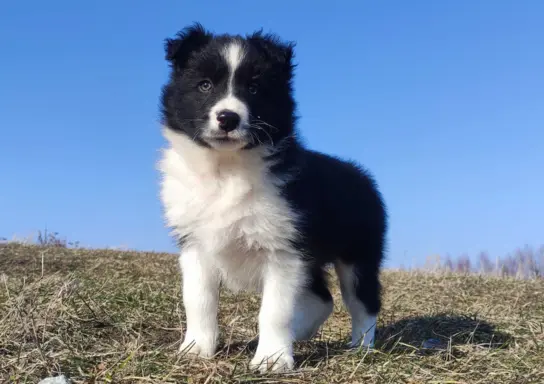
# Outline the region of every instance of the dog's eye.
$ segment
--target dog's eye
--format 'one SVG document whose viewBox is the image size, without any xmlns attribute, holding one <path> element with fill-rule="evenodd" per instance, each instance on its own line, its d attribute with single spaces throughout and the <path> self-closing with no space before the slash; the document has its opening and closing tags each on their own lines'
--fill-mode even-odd
<svg viewBox="0 0 544 384">
<path fill-rule="evenodd" d="M 212 88 L 212 84 L 211 82 L 207 80 L 203 80 L 198 84 L 200 91 L 205 92 L 209 92 Z"/>
<path fill-rule="evenodd" d="M 257 93 L 258 88 L 257 84 L 253 83 L 251 83 L 248 88 L 248 90 L 252 95 L 253 93 L 253 95 Z"/>
</svg>

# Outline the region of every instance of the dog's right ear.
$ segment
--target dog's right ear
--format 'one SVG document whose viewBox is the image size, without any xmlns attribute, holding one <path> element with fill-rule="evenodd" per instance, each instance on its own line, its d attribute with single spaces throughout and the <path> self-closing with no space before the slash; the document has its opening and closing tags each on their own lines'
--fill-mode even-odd
<svg viewBox="0 0 544 384">
<path fill-rule="evenodd" d="M 204 46 L 211 40 L 212 36 L 209 32 L 205 30 L 201 24 L 196 23 L 191 26 L 185 28 L 176 34 L 176 37 L 172 39 L 169 38 L 165 40 L 165 59 L 178 67 L 183 67 L 191 52 Z"/>
</svg>

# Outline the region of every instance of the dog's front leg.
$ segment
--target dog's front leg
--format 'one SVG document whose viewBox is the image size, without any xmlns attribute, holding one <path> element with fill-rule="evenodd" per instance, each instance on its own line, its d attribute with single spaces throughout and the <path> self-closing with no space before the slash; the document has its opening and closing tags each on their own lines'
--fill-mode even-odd
<svg viewBox="0 0 544 384">
<path fill-rule="evenodd" d="M 183 299 L 186 315 L 186 330 L 184 340 L 180 348 L 180 352 L 196 355 L 207 358 L 212 357 L 215 353 L 219 333 L 217 319 L 219 292 L 219 276 L 215 266 L 206 264 L 206 259 L 194 248 L 181 251 L 180 261 L 183 283 Z"/>
<path fill-rule="evenodd" d="M 293 343 L 294 339 L 293 326 L 296 299 L 303 281 L 302 264 L 298 257 L 291 255 L 275 255 L 265 269 L 263 276 L 263 291 L 261 307 L 259 315 L 259 340 L 256 353 L 250 364 L 251 369 L 259 369 L 262 373 L 268 370 L 275 371 L 283 371 L 292 369 L 294 365 L 293 352 Z"/>
</svg>

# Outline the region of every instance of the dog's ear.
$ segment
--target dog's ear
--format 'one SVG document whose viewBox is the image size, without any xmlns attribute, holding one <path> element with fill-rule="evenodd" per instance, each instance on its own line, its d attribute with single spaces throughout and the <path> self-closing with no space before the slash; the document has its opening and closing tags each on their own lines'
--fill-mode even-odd
<svg viewBox="0 0 544 384">
<path fill-rule="evenodd" d="M 251 35 L 247 36 L 248 41 L 257 49 L 260 54 L 264 56 L 267 60 L 271 60 L 284 68 L 290 74 L 294 66 L 293 62 L 295 42 L 282 42 L 275 34 L 263 34 L 261 30 L 255 32 Z"/>
<path fill-rule="evenodd" d="M 191 52 L 200 48 L 207 44 L 211 40 L 212 36 L 209 32 L 205 30 L 201 24 L 197 23 L 185 28 L 176 34 L 176 37 L 172 39 L 169 38 L 165 40 L 165 59 L 178 67 L 183 67 Z"/>
</svg>

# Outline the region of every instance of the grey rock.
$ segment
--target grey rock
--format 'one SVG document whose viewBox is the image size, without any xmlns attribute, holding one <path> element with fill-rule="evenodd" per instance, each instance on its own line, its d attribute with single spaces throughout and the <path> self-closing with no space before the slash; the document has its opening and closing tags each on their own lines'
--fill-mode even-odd
<svg viewBox="0 0 544 384">
<path fill-rule="evenodd" d="M 71 384 L 71 381 L 63 375 L 59 375 L 61 376 L 50 377 L 42 379 L 38 384 Z"/>
<path fill-rule="evenodd" d="M 444 349 L 445 347 L 444 343 L 443 343 L 438 339 L 428 339 L 422 342 L 422 348 L 427 349 Z"/>
</svg>

